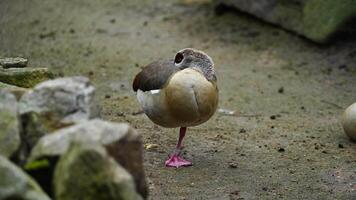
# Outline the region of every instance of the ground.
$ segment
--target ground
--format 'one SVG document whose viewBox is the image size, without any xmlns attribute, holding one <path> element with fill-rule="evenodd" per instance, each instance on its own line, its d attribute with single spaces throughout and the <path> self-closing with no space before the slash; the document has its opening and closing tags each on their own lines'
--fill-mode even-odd
<svg viewBox="0 0 356 200">
<path fill-rule="evenodd" d="M 232 12 L 217 15 L 210 0 L 127 0 L 117 1 L 111 0 L 97 1 L 93 0 L 51 1 L 1 0 L 0 5 L 0 56 L 21 56 L 29 58 L 29 65 L 35 67 L 48 67 L 60 76 L 84 75 L 90 77 L 96 87 L 102 110 L 103 118 L 117 122 L 128 122 L 143 135 L 144 143 L 152 148 L 145 149 L 145 166 L 150 189 L 150 199 L 356 199 L 356 144 L 350 141 L 344 133 L 340 123 L 340 115 L 347 106 L 356 101 L 356 38 L 339 39 L 328 45 L 320 46 L 305 39 L 240 13 Z M 219 108 L 226 112 L 217 112 L 210 121 L 200 126 L 189 128 L 185 140 L 184 157 L 194 162 L 194 166 L 177 170 L 163 167 L 164 160 L 173 149 L 178 136 L 178 130 L 162 128 L 155 125 L 142 113 L 131 88 L 133 77 L 143 66 L 159 58 L 173 58 L 176 51 L 186 47 L 193 47 L 207 52 L 214 60 L 218 74 L 220 97 Z M 233 115 L 225 111 L 235 111 Z"/>
</svg>

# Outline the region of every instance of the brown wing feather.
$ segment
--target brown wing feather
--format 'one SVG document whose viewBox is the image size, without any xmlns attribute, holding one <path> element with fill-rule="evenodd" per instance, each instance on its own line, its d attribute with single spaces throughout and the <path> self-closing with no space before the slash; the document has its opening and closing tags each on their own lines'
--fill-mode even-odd
<svg viewBox="0 0 356 200">
<path fill-rule="evenodd" d="M 134 91 L 140 90 L 145 91 L 153 90 L 158 89 L 162 89 L 166 83 L 175 72 L 179 71 L 179 68 L 174 65 L 174 61 L 173 60 L 170 60 L 166 61 L 160 61 L 154 62 L 148 65 L 142 69 L 142 71 L 137 74 L 133 82 L 132 86 Z"/>
</svg>

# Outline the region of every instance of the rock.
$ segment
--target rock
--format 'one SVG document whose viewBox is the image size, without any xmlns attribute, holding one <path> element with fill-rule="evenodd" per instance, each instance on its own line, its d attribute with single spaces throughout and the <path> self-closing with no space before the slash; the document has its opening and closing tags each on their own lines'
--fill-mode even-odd
<svg viewBox="0 0 356 200">
<path fill-rule="evenodd" d="M 0 155 L 0 199 L 8 200 L 12 199 L 21 200 L 48 200 L 50 199 L 42 190 L 34 180 L 25 173 L 19 168 L 4 157 Z"/>
<path fill-rule="evenodd" d="M 27 66 L 28 60 L 26 58 L 16 57 L 14 58 L 4 58 L 0 59 L 0 65 L 4 68 L 23 68 Z"/>
<path fill-rule="evenodd" d="M 15 95 L 17 100 L 19 100 L 24 93 L 28 91 L 28 89 L 26 88 L 19 87 L 0 82 L 0 91 L 1 89 L 6 90 L 14 94 Z"/>
<path fill-rule="evenodd" d="M 37 84 L 43 81 L 50 79 L 52 75 L 48 70 L 47 68 L 10 68 L 8 69 L 0 68 L 0 81 L 9 84 L 21 87 L 28 88 L 34 87 Z"/>
<path fill-rule="evenodd" d="M 95 88 L 90 84 L 89 79 L 82 77 L 73 77 L 69 78 L 61 78 L 47 81 L 39 84 L 32 90 L 22 96 L 19 106 L 19 110 L 23 123 L 24 137 L 30 150 L 38 140 L 39 138 L 48 133 L 50 133 L 58 129 L 83 121 L 94 118 L 99 116 L 98 106 L 94 100 Z"/>
<path fill-rule="evenodd" d="M 65 200 L 93 200 L 102 199 L 113 200 L 117 199 L 124 200 L 138 200 L 142 199 L 136 192 L 132 176 L 122 167 L 114 161 L 114 159 L 109 156 L 104 148 L 98 145 L 91 143 L 78 143 L 72 145 L 66 153 L 61 157 L 55 170 L 54 183 L 54 187 L 56 199 Z"/>
<path fill-rule="evenodd" d="M 8 91 L 4 90 L 0 90 L 0 154 L 4 156 L 9 158 L 17 151 L 20 145 L 20 129 L 19 131 L 20 125 L 18 115 L 18 108 L 17 101 L 14 95 Z"/>
<path fill-rule="evenodd" d="M 104 145 L 109 154 L 121 165 L 133 175 L 137 191 L 146 199 L 148 192 L 143 165 L 142 144 L 141 136 L 127 124 L 108 122 L 98 119 L 94 119 L 70 127 L 64 128 L 53 133 L 46 135 L 40 139 L 30 154 L 29 163 L 42 158 L 54 158 L 66 152 L 72 142 L 78 142 L 87 143 L 96 142 Z"/>
<path fill-rule="evenodd" d="M 343 28 L 347 28 L 347 23 L 352 21 L 356 15 L 356 4 L 354 0 L 341 0 L 337 1 L 333 0 L 295 0 L 291 1 L 273 0 L 256 0 L 252 1 L 248 0 L 215 0 L 220 4 L 232 6 L 240 10 L 251 14 L 268 22 L 279 25 L 285 28 L 296 32 L 316 42 L 324 43 L 329 41 L 332 36 L 337 32 L 342 30 Z"/>
</svg>

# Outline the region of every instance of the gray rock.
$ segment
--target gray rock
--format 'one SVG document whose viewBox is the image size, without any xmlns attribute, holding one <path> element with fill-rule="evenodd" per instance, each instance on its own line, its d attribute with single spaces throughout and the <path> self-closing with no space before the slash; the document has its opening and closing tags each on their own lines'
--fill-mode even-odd
<svg viewBox="0 0 356 200">
<path fill-rule="evenodd" d="M 34 180 L 26 174 L 19 168 L 4 157 L 0 155 L 0 200 L 8 200 L 12 199 L 21 200 L 48 200 L 50 199 L 42 190 Z"/>
<path fill-rule="evenodd" d="M 37 144 L 33 149 L 29 158 L 29 162 L 34 162 L 35 160 L 47 157 L 57 157 L 65 152 L 69 147 L 72 142 L 90 143 L 95 142 L 105 146 L 109 154 L 120 164 L 131 173 L 134 178 L 137 190 L 142 196 L 146 198 L 148 194 L 148 191 L 143 166 L 142 143 L 141 136 L 127 124 L 108 122 L 99 119 L 96 119 L 88 121 L 66 128 L 64 128 L 53 133 L 46 135 L 39 140 Z"/>
<path fill-rule="evenodd" d="M 6 157 L 11 157 L 18 149 L 20 145 L 20 124 L 18 114 L 18 106 L 17 101 L 14 95 L 8 91 L 0 89 L 0 154 Z"/>
<path fill-rule="evenodd" d="M 339 31 L 346 31 L 348 22 L 351 22 L 356 16 L 356 4 L 354 0 L 289 0 L 291 1 L 279 0 L 215 0 L 216 2 L 225 4 L 254 15 L 257 17 L 269 22 L 279 25 L 285 28 L 296 32 L 316 42 L 324 43 L 329 41 L 334 34 Z"/>
<path fill-rule="evenodd" d="M 55 171 L 54 182 L 55 198 L 62 200 L 112 200 L 118 199 L 123 200 L 138 200 L 142 199 L 136 192 L 134 183 L 131 175 L 122 167 L 114 161 L 112 157 L 109 156 L 104 148 L 98 145 L 91 143 L 78 143 L 71 145 L 70 149 L 60 158 Z"/>
<path fill-rule="evenodd" d="M 19 87 L 30 88 L 34 87 L 37 84 L 46 80 L 50 79 L 53 75 L 49 72 L 47 68 L 10 68 L 8 69 L 0 68 L 0 81 L 9 84 L 14 85 Z"/>
<path fill-rule="evenodd" d="M 14 57 L 16 58 L 4 58 L 0 59 L 0 65 L 4 68 L 23 68 L 27 66 L 28 60 L 29 59 L 18 57 Z"/>
<path fill-rule="evenodd" d="M 67 78 L 62 78 L 46 81 L 39 84 L 32 90 L 22 96 L 19 106 L 19 111 L 23 122 L 24 136 L 30 149 L 37 142 L 39 138 L 46 134 L 61 128 L 90 119 L 94 118 L 99 116 L 98 106 L 94 99 L 95 89 L 90 83 L 88 78 L 82 77 L 71 77 Z"/>
</svg>

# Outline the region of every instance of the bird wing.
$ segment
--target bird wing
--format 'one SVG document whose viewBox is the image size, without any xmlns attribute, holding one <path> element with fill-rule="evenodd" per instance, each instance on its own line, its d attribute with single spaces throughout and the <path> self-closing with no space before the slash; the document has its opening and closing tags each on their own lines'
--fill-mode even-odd
<svg viewBox="0 0 356 200">
<path fill-rule="evenodd" d="M 174 61 L 173 60 L 170 60 L 166 61 L 157 61 L 150 64 L 144 67 L 141 72 L 138 73 L 135 78 L 132 86 L 134 91 L 140 90 L 145 92 L 146 91 L 162 89 L 173 74 L 180 70 L 179 69 L 179 68 L 174 65 Z"/>
</svg>

